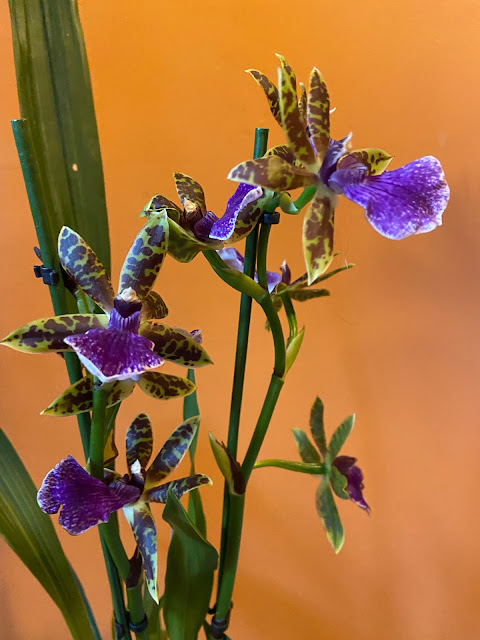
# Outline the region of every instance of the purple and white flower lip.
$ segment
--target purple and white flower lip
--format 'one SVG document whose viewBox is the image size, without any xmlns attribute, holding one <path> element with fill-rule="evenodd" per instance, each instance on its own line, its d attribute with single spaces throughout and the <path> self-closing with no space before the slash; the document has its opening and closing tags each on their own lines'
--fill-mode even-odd
<svg viewBox="0 0 480 640">
<path fill-rule="evenodd" d="M 164 362 L 163 358 L 153 352 L 154 343 L 146 338 L 138 335 L 142 303 L 132 288 L 128 288 L 115 298 L 114 307 L 110 314 L 108 328 L 92 329 L 83 334 L 66 337 L 64 340 L 75 352 L 88 371 L 99 378 L 101 384 L 117 380 L 137 379 L 143 372 L 160 367 Z"/>
</svg>

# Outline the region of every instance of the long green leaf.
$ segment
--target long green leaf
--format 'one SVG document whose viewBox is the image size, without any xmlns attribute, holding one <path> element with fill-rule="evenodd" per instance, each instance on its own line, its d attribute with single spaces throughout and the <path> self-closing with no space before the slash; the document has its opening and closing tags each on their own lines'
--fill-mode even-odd
<svg viewBox="0 0 480 640">
<path fill-rule="evenodd" d="M 75 640 L 92 640 L 99 637 L 98 633 L 94 634 L 90 625 L 88 612 L 84 602 L 83 593 L 64 553 L 50 518 L 41 511 L 36 502 L 37 491 L 25 467 L 4 432 L 0 429 L 0 467 L 3 471 L 0 475 L 0 534 L 16 554 L 40 582 L 59 608 Z"/>
<path fill-rule="evenodd" d="M 165 622 L 169 640 L 195 640 L 207 614 L 213 583 L 213 577 L 218 561 L 218 554 L 214 547 L 204 538 L 193 524 L 176 496 L 170 490 L 162 517 L 174 529 L 168 553 L 163 605 Z"/>
</svg>

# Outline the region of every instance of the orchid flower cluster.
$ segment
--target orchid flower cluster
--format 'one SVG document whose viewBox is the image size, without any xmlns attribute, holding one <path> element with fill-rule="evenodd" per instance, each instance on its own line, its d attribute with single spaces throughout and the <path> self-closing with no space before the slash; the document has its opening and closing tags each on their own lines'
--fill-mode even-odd
<svg viewBox="0 0 480 640">
<path fill-rule="evenodd" d="M 328 270 L 334 257 L 334 225 L 338 194 L 362 206 L 368 223 L 382 235 L 395 240 L 430 231 L 440 225 L 450 195 L 439 160 L 428 155 L 390 172 L 391 155 L 377 148 L 351 149 L 351 133 L 337 140 L 330 133 L 330 102 L 326 83 L 317 68 L 312 69 L 308 90 L 301 83 L 299 96 L 295 74 L 283 56 L 279 56 L 278 87 L 259 70 L 249 71 L 265 93 L 272 115 L 285 134 L 285 144 L 265 149 L 266 130 L 259 130 L 255 157 L 233 167 L 228 178 L 239 183 L 220 218 L 207 208 L 204 190 L 192 177 L 177 172 L 173 176 L 180 204 L 156 193 L 142 210 L 144 223 L 123 262 L 116 295 L 108 273 L 89 244 L 73 228 L 63 227 L 58 237 L 58 257 L 68 289 L 75 294 L 79 312 L 34 320 L 15 330 L 1 341 L 7 346 L 26 353 L 76 355 L 83 370 L 79 377 L 41 412 L 49 416 L 87 418 L 88 434 L 85 466 L 69 453 L 46 476 L 38 492 L 38 505 L 46 514 L 59 514 L 59 524 L 72 536 L 97 526 L 120 585 L 114 601 L 115 638 L 162 638 L 196 640 L 202 626 L 208 638 L 227 638 L 246 492 L 252 471 L 273 466 L 318 477 L 315 505 L 334 551 L 339 552 L 344 542 L 344 531 L 334 497 L 351 501 L 369 514 L 370 508 L 364 497 L 364 476 L 354 457 L 339 454 L 354 426 L 353 415 L 340 424 L 327 445 L 323 404 L 318 397 L 311 408 L 310 427 L 313 444 L 304 430 L 293 429 L 300 460 L 257 459 L 281 389 L 302 345 L 305 328 L 299 329 L 295 304 L 330 295 L 323 282 L 354 265 Z M 225 479 L 221 541 L 218 551 L 208 540 L 200 487 L 212 484 L 208 475 L 195 471 L 195 450 L 200 427 L 195 370 L 213 363 L 203 344 L 201 329 L 183 329 L 166 325 L 167 305 L 153 288 L 167 255 L 182 264 L 202 253 L 220 279 L 241 293 L 239 336 L 229 432 L 210 435 L 213 458 Z M 238 452 L 238 432 L 251 305 L 253 300 L 262 307 L 274 348 L 273 373 L 262 410 L 243 461 Z M 175 428 L 153 459 L 153 427 L 149 417 L 141 412 L 123 433 L 117 413 L 136 386 L 151 397 L 162 400 L 183 399 L 183 422 Z M 283 214 L 296 215 L 304 211 L 302 243 L 306 272 L 294 280 L 286 261 L 278 272 L 266 270 L 269 235 Z M 159 573 L 157 542 L 156 504 L 166 505 L 162 517 L 173 529 L 165 579 Z M 131 527 L 136 546 L 132 559 L 126 557 L 116 520 L 121 510 Z M 126 441 L 126 473 L 117 472 L 117 433 Z M 190 468 L 186 475 L 164 482 L 189 452 Z M 162 373 L 161 366 L 169 361 L 187 370 L 186 376 Z M 246 239 L 245 256 L 232 245 Z M 285 340 L 281 317 L 284 312 L 289 334 Z M 218 566 L 217 593 L 213 594 L 214 574 Z M 187 511 L 179 500 L 189 494 Z M 227 445 L 216 439 L 227 435 Z M 296 200 L 290 193 L 302 189 Z"/>
</svg>

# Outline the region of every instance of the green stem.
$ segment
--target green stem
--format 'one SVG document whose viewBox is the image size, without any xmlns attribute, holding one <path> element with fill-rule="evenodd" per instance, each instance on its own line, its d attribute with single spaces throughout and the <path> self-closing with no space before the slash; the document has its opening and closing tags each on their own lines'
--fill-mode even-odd
<svg viewBox="0 0 480 640">
<path fill-rule="evenodd" d="M 312 186 L 310 187 L 306 187 L 299 197 L 294 203 L 294 204 L 298 211 L 302 208 L 312 200 L 316 192 L 316 187 Z"/>
<path fill-rule="evenodd" d="M 271 228 L 271 224 L 261 224 L 258 245 L 257 271 L 258 277 L 258 282 L 263 288 L 268 290 L 267 273 L 267 253 L 269 237 Z"/>
<path fill-rule="evenodd" d="M 277 312 L 269 294 L 265 292 L 266 293 L 257 300 L 262 307 L 269 323 L 274 343 L 275 356 L 274 369 L 274 374 L 279 378 L 283 378 L 285 371 L 286 359 L 285 344 L 282 326 Z"/>
<path fill-rule="evenodd" d="M 298 331 L 298 327 L 296 315 L 293 304 L 289 295 L 288 290 L 281 295 L 289 326 L 289 334 L 288 343 L 297 335 Z"/>
<path fill-rule="evenodd" d="M 103 387 L 95 388 L 99 381 L 94 377 L 93 403 L 90 445 L 90 471 L 91 475 L 103 481 L 104 475 L 104 449 L 105 439 L 106 413 L 108 397 L 108 393 Z"/>
<path fill-rule="evenodd" d="M 254 469 L 269 467 L 274 467 L 297 472 L 315 475 L 323 475 L 325 472 L 325 466 L 322 464 L 318 464 L 301 462 L 275 459 L 268 459 L 259 461 L 254 464 Z"/>
<path fill-rule="evenodd" d="M 115 622 L 122 628 L 122 634 L 117 640 L 131 640 L 131 636 L 129 627 L 122 586 L 116 566 L 111 555 L 103 531 L 99 528 L 99 532 L 102 550 L 105 562 L 110 589 L 112 598 Z"/>
</svg>

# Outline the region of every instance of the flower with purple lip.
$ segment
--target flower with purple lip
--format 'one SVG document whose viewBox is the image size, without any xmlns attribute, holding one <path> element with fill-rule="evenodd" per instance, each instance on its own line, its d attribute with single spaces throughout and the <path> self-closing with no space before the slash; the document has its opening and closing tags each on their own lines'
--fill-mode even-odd
<svg viewBox="0 0 480 640">
<path fill-rule="evenodd" d="M 303 246 L 309 284 L 325 271 L 333 258 L 333 232 L 337 194 L 342 194 L 364 208 L 367 219 L 376 231 L 388 238 L 399 240 L 414 234 L 429 232 L 442 223 L 442 216 L 449 198 L 449 191 L 440 162 L 432 156 L 423 157 L 393 171 L 385 171 L 392 157 L 380 149 L 369 148 L 349 151 L 350 134 L 341 140 L 330 139 L 330 105 L 327 87 L 318 69 L 314 68 L 311 73 L 308 94 L 302 84 L 302 94 L 298 100 L 295 74 L 284 58 L 279 55 L 280 63 L 278 88 L 263 74 L 255 70 L 249 71 L 265 91 L 272 113 L 286 134 L 288 146 L 274 147 L 262 158 L 241 163 L 230 172 L 230 179 L 281 192 L 301 187 L 315 186 L 315 194 L 305 214 L 303 229 Z M 295 205 L 286 211 L 296 212 Z"/>
<path fill-rule="evenodd" d="M 293 432 L 299 453 L 304 463 L 315 465 L 323 465 L 324 471 L 316 496 L 316 503 L 317 511 L 324 524 L 328 539 L 337 553 L 344 543 L 344 531 L 333 496 L 332 490 L 340 499 L 349 499 L 369 514 L 370 508 L 363 496 L 364 483 L 362 470 L 356 465 L 356 458 L 339 454 L 354 425 L 354 415 L 347 417 L 334 432 L 327 447 L 327 442 L 324 425 L 324 409 L 322 401 L 317 397 L 311 410 L 310 419 L 310 428 L 315 447 L 302 429 L 294 429 Z"/>
<path fill-rule="evenodd" d="M 182 207 L 180 207 L 161 194 L 155 195 L 144 208 L 142 214 L 149 217 L 163 211 L 167 211 L 169 226 L 169 241 L 168 252 L 179 262 L 190 262 L 200 251 L 220 249 L 225 243 L 231 244 L 245 238 L 254 227 L 270 199 L 271 194 L 264 194 L 263 188 L 241 183 L 228 201 L 225 212 L 220 219 L 212 211 L 207 210 L 204 192 L 199 183 L 189 176 L 178 172 L 174 176 L 177 191 Z"/>
<path fill-rule="evenodd" d="M 59 523 L 70 535 L 77 535 L 98 524 L 107 522 L 113 512 L 122 509 L 132 529 L 144 566 L 146 581 L 150 594 L 158 603 L 157 576 L 157 536 L 155 523 L 149 506 L 149 502 L 166 503 L 169 490 L 179 499 L 186 493 L 203 485 L 213 483 L 206 475 L 197 474 L 163 483 L 164 479 L 177 468 L 188 450 L 199 424 L 199 416 L 186 420 L 169 437 L 152 463 L 147 468 L 152 452 L 153 439 L 151 422 L 146 414 L 140 414 L 131 423 L 126 432 L 126 456 L 129 473 L 123 476 L 105 468 L 105 483 L 93 477 L 70 455 L 47 474 L 38 492 L 37 499 L 39 506 L 45 513 L 54 514 L 60 510 Z"/>
</svg>

